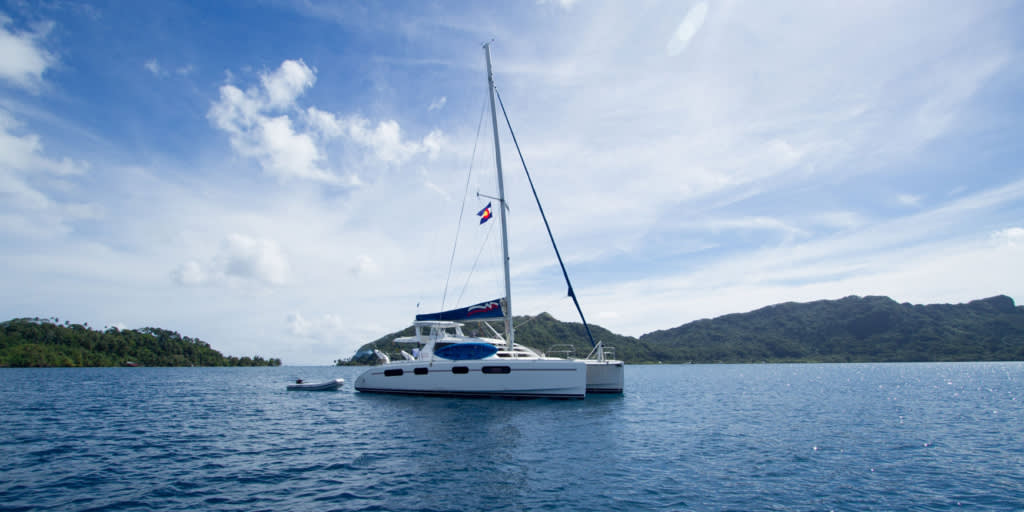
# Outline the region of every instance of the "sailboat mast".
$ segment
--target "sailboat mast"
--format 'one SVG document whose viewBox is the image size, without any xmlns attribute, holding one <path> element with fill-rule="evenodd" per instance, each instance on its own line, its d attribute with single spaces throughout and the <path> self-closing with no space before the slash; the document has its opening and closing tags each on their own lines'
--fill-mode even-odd
<svg viewBox="0 0 1024 512">
<path fill-rule="evenodd" d="M 495 155 L 499 194 L 499 204 L 501 225 L 505 289 L 504 320 L 505 333 L 509 351 L 514 349 L 514 332 L 512 323 L 511 292 L 509 262 L 508 239 L 505 198 L 499 138 L 495 104 L 494 85 L 492 72 L 489 46 L 490 42 L 483 44 L 486 60 L 488 84 L 488 91 L 490 102 Z"/>
</svg>

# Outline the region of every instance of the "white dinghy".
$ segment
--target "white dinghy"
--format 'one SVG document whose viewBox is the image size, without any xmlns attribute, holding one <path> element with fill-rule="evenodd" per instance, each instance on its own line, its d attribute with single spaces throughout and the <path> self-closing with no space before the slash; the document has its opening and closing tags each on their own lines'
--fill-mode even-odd
<svg viewBox="0 0 1024 512">
<path fill-rule="evenodd" d="M 287 386 L 287 390 L 292 391 L 331 391 L 339 389 L 344 383 L 344 379 L 338 378 L 323 382 L 315 383 L 307 383 L 299 379 L 294 383 Z"/>
</svg>

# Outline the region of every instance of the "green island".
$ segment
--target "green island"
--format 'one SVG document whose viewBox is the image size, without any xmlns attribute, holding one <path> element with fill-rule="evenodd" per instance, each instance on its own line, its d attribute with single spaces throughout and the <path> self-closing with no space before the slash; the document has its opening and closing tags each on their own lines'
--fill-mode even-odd
<svg viewBox="0 0 1024 512">
<path fill-rule="evenodd" d="M 0 323 L 0 367 L 91 367 L 138 366 L 281 366 L 281 359 L 274 358 L 225 356 L 200 339 L 183 336 L 176 332 L 158 328 L 122 329 L 111 327 L 101 331 L 92 329 L 86 324 L 59 323 L 59 318 L 19 318 Z"/>
<path fill-rule="evenodd" d="M 964 304 L 911 305 L 882 296 L 850 297 L 804 303 L 787 302 L 748 312 L 695 321 L 674 328 L 647 333 L 638 338 L 616 334 L 599 326 L 591 325 L 594 338 L 615 348 L 615 357 L 629 363 L 754 363 L 988 361 L 1024 361 L 1024 307 L 1016 307 L 1012 298 L 1001 295 Z M 535 316 L 515 316 L 517 342 L 547 352 L 556 344 L 572 344 L 577 357 L 586 356 L 590 350 L 583 325 L 577 322 L 562 322 L 545 313 Z M 363 345 L 350 360 L 337 360 L 336 364 L 378 364 L 373 348 L 393 355 L 409 347 L 392 343 L 396 337 L 414 335 L 410 327 Z M 464 332 L 474 335 L 485 335 L 482 329 L 468 323 Z"/>
</svg>

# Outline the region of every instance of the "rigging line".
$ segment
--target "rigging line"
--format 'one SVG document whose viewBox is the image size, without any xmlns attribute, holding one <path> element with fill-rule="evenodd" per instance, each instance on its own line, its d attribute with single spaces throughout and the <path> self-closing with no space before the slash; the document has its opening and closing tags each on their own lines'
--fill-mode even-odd
<svg viewBox="0 0 1024 512">
<path fill-rule="evenodd" d="M 463 296 L 469 285 L 470 280 L 475 272 L 480 258 L 487 246 L 487 241 L 493 231 L 494 224 L 492 222 L 485 235 L 485 239 L 482 243 L 471 269 L 466 278 L 466 280 L 458 298 L 455 304 L 461 304 Z"/>
<path fill-rule="evenodd" d="M 546 306 L 542 307 L 542 312 L 551 314 L 547 311 L 553 308 L 551 307 L 565 299 L 565 297 L 561 297 L 556 300 L 551 302 Z M 540 317 L 542 315 L 538 314 L 530 317 L 526 320 L 517 325 L 517 329 L 527 324 Z"/>
<path fill-rule="evenodd" d="M 456 233 L 451 255 L 441 303 L 440 311 L 444 310 L 449 285 L 454 264 L 454 260 L 461 230 L 463 217 L 465 212 L 465 205 L 472 174 L 473 166 L 483 120 L 486 107 L 486 100 L 482 105 L 475 139 L 468 172 L 458 221 L 456 225 Z"/>
<path fill-rule="evenodd" d="M 547 219 L 541 204 L 517 140 L 513 130 L 506 110 L 501 99 L 500 93 L 495 85 L 494 90 L 496 95 L 515 145 L 524 170 L 527 177 L 548 234 L 568 287 L 568 295 L 572 298 L 579 315 L 586 330 L 589 340 L 594 348 L 596 345 L 588 324 L 585 319 L 580 305 L 573 289 L 563 261 L 554 239 Z"/>
</svg>

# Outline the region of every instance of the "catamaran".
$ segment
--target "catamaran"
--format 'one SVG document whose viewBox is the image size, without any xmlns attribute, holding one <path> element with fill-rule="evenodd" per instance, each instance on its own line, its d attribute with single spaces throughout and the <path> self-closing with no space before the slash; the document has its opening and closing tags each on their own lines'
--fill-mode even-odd
<svg viewBox="0 0 1024 512">
<path fill-rule="evenodd" d="M 394 343 L 414 345 L 412 351 L 401 350 L 402 359 L 393 361 L 384 353 L 375 351 L 384 364 L 370 368 L 357 378 L 355 387 L 358 391 L 415 395 L 577 398 L 584 398 L 587 393 L 622 393 L 624 378 L 624 363 L 610 356 L 610 349 L 594 341 L 576 297 L 535 191 L 534 195 L 573 300 L 594 349 L 587 358 L 553 357 L 515 342 L 515 329 L 512 321 L 507 216 L 495 100 L 496 91 L 491 67 L 490 45 L 484 43 L 498 188 L 498 210 L 501 225 L 505 297 L 457 309 L 416 315 L 413 336 L 395 339 Z M 493 336 L 474 336 L 465 334 L 462 327 L 471 322 L 479 322 L 488 328 Z M 500 320 L 505 324 L 501 334 L 487 322 Z"/>
</svg>

